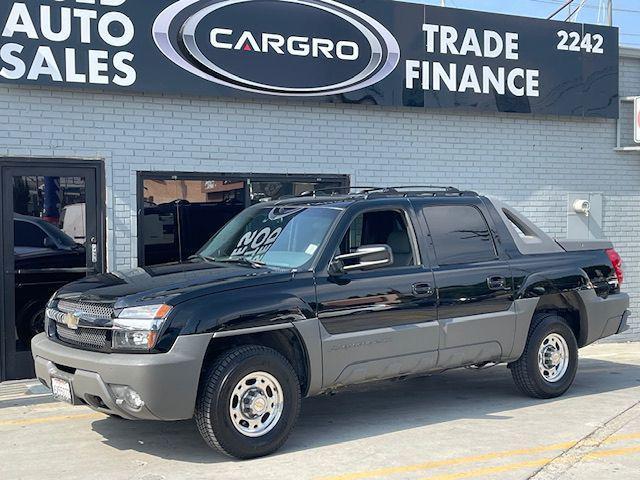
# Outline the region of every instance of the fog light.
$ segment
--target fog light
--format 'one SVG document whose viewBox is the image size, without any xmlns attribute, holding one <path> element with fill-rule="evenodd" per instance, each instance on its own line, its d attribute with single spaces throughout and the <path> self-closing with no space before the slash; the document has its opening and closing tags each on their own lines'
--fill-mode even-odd
<svg viewBox="0 0 640 480">
<path fill-rule="evenodd" d="M 111 389 L 112 389 L 116 397 L 116 404 L 119 406 L 126 405 L 129 409 L 137 411 L 141 409 L 145 404 L 140 395 L 140 394 L 130 387 L 122 385 L 111 385 Z"/>
</svg>

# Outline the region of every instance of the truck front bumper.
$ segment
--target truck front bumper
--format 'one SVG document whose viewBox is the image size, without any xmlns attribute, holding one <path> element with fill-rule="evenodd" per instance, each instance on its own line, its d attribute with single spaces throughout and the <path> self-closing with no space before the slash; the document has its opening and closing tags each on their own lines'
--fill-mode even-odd
<svg viewBox="0 0 640 480">
<path fill-rule="evenodd" d="M 86 404 L 96 410 L 130 419 L 174 420 L 188 419 L 193 416 L 202 363 L 212 334 L 179 336 L 169 352 L 160 354 L 125 354 L 93 352 L 70 347 L 51 341 L 43 332 L 32 339 L 32 350 L 37 378 L 44 384 L 51 388 L 51 377 L 58 377 L 71 383 L 75 404 Z M 113 385 L 128 387 L 138 393 L 145 404 L 139 409 L 132 408 L 114 393 Z"/>
</svg>

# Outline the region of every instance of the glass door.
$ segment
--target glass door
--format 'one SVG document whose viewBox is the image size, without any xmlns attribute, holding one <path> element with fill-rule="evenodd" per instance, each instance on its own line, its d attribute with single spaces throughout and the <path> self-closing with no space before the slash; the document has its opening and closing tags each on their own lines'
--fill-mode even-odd
<svg viewBox="0 0 640 480">
<path fill-rule="evenodd" d="M 98 169 L 58 166 L 9 167 L 2 169 L 2 219 L 4 282 L 4 312 L 1 331 L 3 350 L 5 379 L 29 378 L 34 375 L 29 342 L 35 335 L 43 331 L 45 305 L 53 293 L 65 284 L 102 270 L 102 248 L 99 235 L 97 180 Z"/>
</svg>

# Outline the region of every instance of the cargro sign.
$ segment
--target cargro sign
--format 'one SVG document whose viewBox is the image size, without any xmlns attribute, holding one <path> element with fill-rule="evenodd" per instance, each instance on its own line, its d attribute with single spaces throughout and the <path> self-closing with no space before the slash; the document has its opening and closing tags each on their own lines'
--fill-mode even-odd
<svg viewBox="0 0 640 480">
<path fill-rule="evenodd" d="M 0 9 L 0 82 L 135 92 L 263 98 L 285 97 L 316 101 L 438 108 L 462 108 L 506 112 L 608 117 L 618 117 L 618 34 L 615 28 L 493 14 L 382 0 L 70 0 L 1 1 Z"/>
</svg>

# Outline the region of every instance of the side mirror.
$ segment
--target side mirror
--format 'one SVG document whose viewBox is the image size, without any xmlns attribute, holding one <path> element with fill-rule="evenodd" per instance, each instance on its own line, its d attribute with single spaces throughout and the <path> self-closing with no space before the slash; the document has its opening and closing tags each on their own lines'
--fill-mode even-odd
<svg viewBox="0 0 640 480">
<path fill-rule="evenodd" d="M 385 244 L 373 244 L 361 246 L 353 253 L 342 254 L 335 257 L 330 266 L 330 272 L 334 274 L 339 274 L 357 270 L 369 270 L 384 267 L 393 264 L 393 254 L 391 248 Z"/>
<path fill-rule="evenodd" d="M 53 249 L 57 249 L 57 247 L 55 243 L 48 237 L 45 237 L 43 241 L 43 244 L 44 248 Z"/>
</svg>

